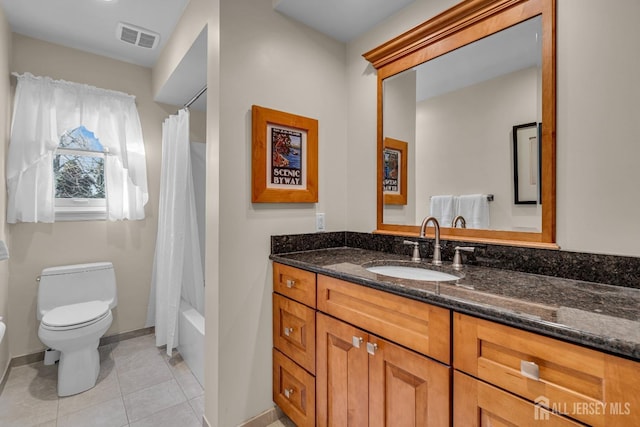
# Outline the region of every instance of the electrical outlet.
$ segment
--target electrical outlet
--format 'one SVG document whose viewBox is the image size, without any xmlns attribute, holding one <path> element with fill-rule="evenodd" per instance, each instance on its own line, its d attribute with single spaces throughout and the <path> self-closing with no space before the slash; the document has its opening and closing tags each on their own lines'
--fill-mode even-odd
<svg viewBox="0 0 640 427">
<path fill-rule="evenodd" d="M 316 213 L 316 231 L 325 231 L 325 214 L 323 213 Z"/>
</svg>

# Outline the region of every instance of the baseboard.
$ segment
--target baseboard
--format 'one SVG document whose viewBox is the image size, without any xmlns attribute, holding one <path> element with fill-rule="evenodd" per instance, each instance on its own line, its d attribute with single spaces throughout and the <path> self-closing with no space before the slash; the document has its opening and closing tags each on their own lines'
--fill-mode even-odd
<svg viewBox="0 0 640 427">
<path fill-rule="evenodd" d="M 3 370 L 4 373 L 1 380 L 0 381 L 0 395 L 1 395 L 7 382 L 10 370 L 10 360 L 8 360 Z"/>
<path fill-rule="evenodd" d="M 148 327 L 131 331 L 109 336 L 101 337 L 99 346 L 102 346 L 142 336 L 152 334 L 155 332 L 155 327 L 151 326 L 153 327 Z"/>
<path fill-rule="evenodd" d="M 138 337 L 154 333 L 155 329 L 154 327 L 149 327 L 135 330 L 100 338 L 99 346 L 102 346 Z M 44 360 L 44 349 L 38 352 L 12 358 L 9 364 L 9 368 L 21 366 L 42 361 Z M 5 378 L 8 374 L 8 371 L 5 375 Z"/>
<path fill-rule="evenodd" d="M 282 411 L 276 406 L 259 415 L 239 425 L 238 427 L 266 427 L 276 421 L 280 419 L 283 415 Z"/>
</svg>

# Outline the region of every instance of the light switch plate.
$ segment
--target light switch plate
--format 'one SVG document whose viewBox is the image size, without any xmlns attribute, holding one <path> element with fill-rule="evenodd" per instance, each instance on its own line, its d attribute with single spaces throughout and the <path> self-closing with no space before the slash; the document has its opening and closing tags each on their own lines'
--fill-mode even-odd
<svg viewBox="0 0 640 427">
<path fill-rule="evenodd" d="M 325 231 L 325 214 L 323 213 L 316 213 L 316 231 Z"/>
</svg>

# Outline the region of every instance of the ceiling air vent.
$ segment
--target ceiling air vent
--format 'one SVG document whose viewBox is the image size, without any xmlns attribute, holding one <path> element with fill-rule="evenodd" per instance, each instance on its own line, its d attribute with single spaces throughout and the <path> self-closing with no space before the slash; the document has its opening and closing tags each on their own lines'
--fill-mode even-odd
<svg viewBox="0 0 640 427">
<path fill-rule="evenodd" d="M 158 44 L 160 36 L 154 32 L 143 28 L 121 22 L 118 25 L 116 35 L 118 39 L 124 42 L 141 47 L 150 49 L 154 49 Z"/>
</svg>

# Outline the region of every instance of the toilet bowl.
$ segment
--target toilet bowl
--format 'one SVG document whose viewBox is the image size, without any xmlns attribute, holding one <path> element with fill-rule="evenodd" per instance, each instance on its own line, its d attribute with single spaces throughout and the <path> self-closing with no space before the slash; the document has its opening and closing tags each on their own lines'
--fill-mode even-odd
<svg viewBox="0 0 640 427">
<path fill-rule="evenodd" d="M 41 341 L 50 348 L 60 351 L 60 357 L 58 369 L 58 396 L 66 396 L 86 391 L 94 386 L 98 377 L 100 366 L 98 347 L 100 339 L 110 326 L 113 318 L 110 310 L 107 304 L 100 301 L 93 301 L 89 303 L 82 303 L 59 307 L 49 312 L 43 317 L 38 331 L 38 335 Z M 89 307 L 80 307 L 84 305 Z"/>
<path fill-rule="evenodd" d="M 100 371 L 100 361 L 98 347 L 100 339 L 112 324 L 113 318 L 111 309 L 116 306 L 115 277 L 111 263 L 95 263 L 90 264 L 56 267 L 43 270 L 40 280 L 38 295 L 38 317 L 40 321 L 38 336 L 43 344 L 60 352 L 58 371 L 58 396 L 67 396 L 83 392 L 95 386 Z"/>
</svg>

